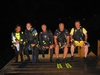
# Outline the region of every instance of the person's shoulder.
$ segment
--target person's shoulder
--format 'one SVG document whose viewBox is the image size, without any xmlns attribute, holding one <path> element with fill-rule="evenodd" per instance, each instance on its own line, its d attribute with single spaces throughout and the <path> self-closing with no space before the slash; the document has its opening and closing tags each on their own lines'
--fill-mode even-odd
<svg viewBox="0 0 100 75">
<path fill-rule="evenodd" d="M 33 27 L 30 29 L 31 31 L 35 29 L 35 27 Z M 26 28 L 26 30 L 27 30 L 27 29 Z"/>
<path fill-rule="evenodd" d="M 46 31 L 49 33 L 53 32 L 49 29 Z"/>
<path fill-rule="evenodd" d="M 44 33 L 42 31 L 38 34 L 42 35 Z"/>
<path fill-rule="evenodd" d="M 69 32 L 65 27 L 64 32 L 64 33 L 68 34 Z"/>
<path fill-rule="evenodd" d="M 26 32 L 28 30 L 26 29 L 23 31 Z"/>
<path fill-rule="evenodd" d="M 81 29 L 87 29 L 85 27 L 81 27 Z"/>
<path fill-rule="evenodd" d="M 47 31 L 52 31 L 49 29 L 47 29 Z"/>
<path fill-rule="evenodd" d="M 12 33 L 11 31 L 11 35 L 15 35 L 15 34 L 14 30 Z"/>
<path fill-rule="evenodd" d="M 69 30 L 65 28 L 64 30 L 67 31 Z"/>
<path fill-rule="evenodd" d="M 24 32 L 22 31 L 19 32 L 22 34 L 24 34 Z"/>
<path fill-rule="evenodd" d="M 85 27 L 81 26 L 79 27 L 82 29 Z"/>
<path fill-rule="evenodd" d="M 73 27 L 72 26 L 71 30 L 75 30 L 77 28 Z"/>
<path fill-rule="evenodd" d="M 72 27 L 71 29 L 76 29 L 76 27 Z"/>
<path fill-rule="evenodd" d="M 86 28 L 83 27 L 82 29 L 83 31 L 87 31 Z"/>
<path fill-rule="evenodd" d="M 59 32 L 60 31 L 59 28 L 55 30 L 55 32 Z"/>
<path fill-rule="evenodd" d="M 82 26 L 80 28 L 84 30 L 86 30 L 86 28 Z"/>
<path fill-rule="evenodd" d="M 31 31 L 34 32 L 35 31 L 36 32 L 38 31 L 34 28 L 31 28 Z"/>
</svg>

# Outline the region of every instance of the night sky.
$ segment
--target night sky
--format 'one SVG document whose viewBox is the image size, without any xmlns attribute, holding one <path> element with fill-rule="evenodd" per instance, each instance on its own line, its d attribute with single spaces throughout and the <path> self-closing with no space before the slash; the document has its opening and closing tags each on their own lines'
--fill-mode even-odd
<svg viewBox="0 0 100 75">
<path fill-rule="evenodd" d="M 63 22 L 66 23 L 66 27 L 68 28 L 73 26 L 74 25 L 74 21 L 78 19 L 84 21 L 84 23 L 87 23 L 92 24 L 89 22 L 87 22 L 95 19 L 99 19 L 100 21 L 100 13 L 99 15 L 100 11 L 100 7 L 99 2 L 94 0 L 94 1 L 89 0 L 85 1 L 81 0 L 58 0 L 60 1 L 56 0 L 53 1 L 49 0 L 25 0 L 7 1 L 3 0 L 1 8 L 1 13 L 2 19 L 1 17 L 4 26 L 6 27 L 7 26 L 11 28 L 12 30 L 16 24 L 20 24 L 24 28 L 26 23 L 28 22 L 32 22 L 33 26 L 38 27 L 43 23 L 45 23 L 49 26 L 49 25 L 53 25 L 55 24 L 57 29 L 57 26 L 59 22 Z M 86 25 L 85 25 L 83 26 L 90 27 Z M 52 27 L 52 26 L 50 27 L 51 29 Z"/>
<path fill-rule="evenodd" d="M 1 26 L 2 26 L 0 30 L 1 34 L 0 39 L 1 42 L 0 51 L 2 54 L 2 50 L 9 50 L 11 49 L 10 44 L 11 46 L 11 33 L 14 29 L 14 27 L 18 24 L 20 24 L 22 27 L 23 32 L 25 28 L 25 25 L 27 22 L 31 22 L 34 28 L 35 27 L 39 33 L 41 30 L 41 24 L 45 23 L 46 25 L 47 23 L 48 28 L 52 30 L 53 33 L 57 27 L 59 23 L 62 22 L 64 23 L 66 28 L 70 31 L 71 28 L 75 26 L 74 25 L 75 20 L 79 20 L 81 21 L 81 25 L 87 29 L 89 37 L 89 40 L 88 40 L 92 46 L 91 48 L 92 50 L 96 48 L 93 48 L 98 46 L 95 46 L 97 42 L 97 38 L 98 40 L 100 37 L 99 33 L 97 32 L 100 32 L 99 24 L 100 20 L 100 7 L 99 0 L 98 1 L 96 0 L 13 0 L 11 1 L 7 0 L 2 0 L 2 2 L 0 2 L 1 6 L 0 8 L 1 22 Z"/>
</svg>

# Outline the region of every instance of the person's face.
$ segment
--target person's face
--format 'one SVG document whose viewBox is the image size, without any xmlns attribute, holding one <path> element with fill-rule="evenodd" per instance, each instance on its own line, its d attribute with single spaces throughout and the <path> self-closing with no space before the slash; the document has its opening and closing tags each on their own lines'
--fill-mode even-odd
<svg viewBox="0 0 100 75">
<path fill-rule="evenodd" d="M 75 22 L 75 26 L 76 28 L 80 28 L 80 22 Z"/>
<path fill-rule="evenodd" d="M 27 30 L 30 30 L 32 26 L 30 25 L 32 24 L 28 23 L 26 25 Z"/>
<path fill-rule="evenodd" d="M 59 28 L 61 32 L 62 31 L 64 30 L 64 24 L 59 24 Z"/>
<path fill-rule="evenodd" d="M 20 32 L 21 31 L 21 27 L 19 25 L 15 30 L 16 32 Z"/>
<path fill-rule="evenodd" d="M 46 31 L 47 28 L 46 25 L 42 25 L 41 29 L 44 31 Z"/>
</svg>

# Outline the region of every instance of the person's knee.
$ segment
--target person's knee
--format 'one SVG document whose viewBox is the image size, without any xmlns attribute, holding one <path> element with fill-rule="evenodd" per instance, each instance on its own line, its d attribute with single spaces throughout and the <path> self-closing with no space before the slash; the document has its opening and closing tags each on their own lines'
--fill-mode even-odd
<svg viewBox="0 0 100 75">
<path fill-rule="evenodd" d="M 28 54 L 28 48 L 26 46 L 24 50 L 26 55 L 27 52 Z"/>
<path fill-rule="evenodd" d="M 74 45 L 72 43 L 71 48 L 74 48 Z"/>
<path fill-rule="evenodd" d="M 59 51 L 59 46 L 56 46 L 55 49 L 55 51 Z"/>
<path fill-rule="evenodd" d="M 53 45 L 50 45 L 50 49 L 53 49 Z"/>
<path fill-rule="evenodd" d="M 84 48 L 87 49 L 88 49 L 88 45 L 85 45 Z"/>
<path fill-rule="evenodd" d="M 25 53 L 27 53 L 27 51 L 29 50 L 25 49 Z"/>
<path fill-rule="evenodd" d="M 57 45 L 56 44 L 55 49 L 59 49 L 59 46 Z"/>
<path fill-rule="evenodd" d="M 25 47 L 24 50 L 27 50 L 28 48 L 29 47 Z"/>
<path fill-rule="evenodd" d="M 68 45 L 65 45 L 65 48 L 68 48 Z"/>
<path fill-rule="evenodd" d="M 64 50 L 68 51 L 68 46 L 66 46 L 65 45 Z"/>
</svg>

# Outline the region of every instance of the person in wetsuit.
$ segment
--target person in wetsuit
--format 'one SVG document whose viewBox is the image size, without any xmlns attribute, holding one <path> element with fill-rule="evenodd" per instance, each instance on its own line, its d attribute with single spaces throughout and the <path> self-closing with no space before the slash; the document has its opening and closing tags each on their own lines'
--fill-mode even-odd
<svg viewBox="0 0 100 75">
<path fill-rule="evenodd" d="M 28 51 L 30 46 L 31 50 L 32 48 L 32 53 L 33 51 L 36 57 L 36 62 L 38 62 L 38 55 L 39 51 L 37 47 L 38 41 L 38 33 L 36 29 L 32 27 L 32 24 L 31 23 L 27 23 L 26 26 L 25 32 L 23 33 L 25 33 L 24 37 L 26 38 L 24 38 L 25 44 L 25 53 L 28 59 L 30 60 L 29 51 Z"/>
<path fill-rule="evenodd" d="M 39 40 L 40 46 L 42 50 L 43 56 L 44 58 L 44 52 L 43 54 L 44 50 L 49 49 L 50 49 L 50 62 L 52 62 L 53 52 L 53 32 L 52 34 L 51 30 L 47 30 L 47 28 L 46 24 L 43 24 L 41 27 L 42 30 L 39 34 Z"/>
<path fill-rule="evenodd" d="M 63 61 L 66 62 L 67 61 L 66 57 L 68 52 L 69 38 L 69 34 L 68 30 L 64 27 L 64 23 L 59 23 L 59 28 L 57 29 L 56 30 L 54 34 L 54 38 L 55 50 L 55 54 L 57 59 L 56 60 L 57 64 L 58 63 L 60 62 L 59 55 L 59 50 L 63 49 L 61 50 L 65 51 L 63 53 Z"/>
</svg>

